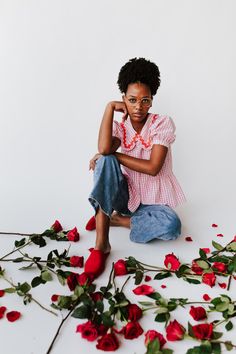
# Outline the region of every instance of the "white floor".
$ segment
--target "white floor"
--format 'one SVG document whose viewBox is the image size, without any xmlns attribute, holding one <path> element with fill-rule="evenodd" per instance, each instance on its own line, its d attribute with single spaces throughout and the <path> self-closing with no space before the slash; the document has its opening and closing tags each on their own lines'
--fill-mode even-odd
<svg viewBox="0 0 236 354">
<path fill-rule="evenodd" d="M 162 266 L 165 254 L 173 252 L 178 256 L 181 262 L 188 262 L 197 257 L 199 247 L 211 247 L 212 240 L 225 244 L 233 238 L 236 233 L 236 227 L 234 217 L 234 206 L 233 201 L 226 203 L 222 201 L 211 203 L 206 202 L 203 206 L 186 204 L 177 210 L 183 221 L 183 234 L 177 241 L 165 242 L 159 241 L 144 245 L 132 243 L 129 239 L 129 233 L 127 229 L 121 228 L 111 228 L 111 242 L 113 250 L 108 260 L 106 271 L 97 279 L 96 283 L 98 288 L 102 285 L 106 285 L 112 262 L 131 255 L 145 263 Z M 6 306 L 8 310 L 19 310 L 22 314 L 22 318 L 15 323 L 11 323 L 4 319 L 0 319 L 1 353 L 6 354 L 46 354 L 47 350 L 61 320 L 61 315 L 57 318 L 41 309 L 34 303 L 23 305 L 21 298 L 16 295 L 6 294 L 0 301 L 0 306 Z M 214 297 L 225 292 L 235 299 L 236 289 L 235 281 L 232 282 L 230 293 L 216 285 L 213 289 L 206 285 L 191 285 L 179 279 L 173 277 L 161 281 L 153 280 L 147 284 L 151 285 L 165 297 L 186 297 L 194 301 L 201 301 L 204 292 Z M 95 342 L 90 343 L 81 338 L 80 334 L 75 333 L 75 326 L 86 321 L 70 318 L 63 327 L 51 353 L 56 354 L 62 354 L 66 353 L 73 354 L 88 352 L 92 354 L 100 352 L 95 348 Z M 71 244 L 70 255 L 82 255 L 87 258 L 89 247 L 93 246 L 95 236 L 95 232 L 88 232 L 84 230 L 85 218 L 79 222 L 77 226 L 81 234 L 80 242 Z M 55 278 L 53 282 L 42 285 L 32 290 L 32 295 L 49 308 L 51 295 L 55 293 L 64 294 L 69 294 L 67 287 L 62 287 Z M 30 281 L 35 275 L 37 271 L 18 270 L 22 264 L 1 262 L 1 266 L 6 269 L 6 276 L 16 282 Z M 120 347 L 116 353 L 145 354 L 144 338 L 142 334 L 137 340 L 125 340 L 120 336 Z M 68 243 L 49 241 L 47 247 L 40 249 L 36 246 L 32 246 L 27 249 L 28 254 L 45 256 L 53 249 L 63 250 L 68 247 Z M 151 311 L 146 313 L 140 322 L 144 330 L 155 329 L 164 333 L 163 325 L 154 321 L 154 315 Z M 167 347 L 174 349 L 175 354 L 185 354 L 188 348 L 197 344 L 192 341 L 185 340 L 180 342 L 169 342 Z M 1 256 L 13 249 L 14 240 L 18 237 L 7 235 L 1 237 Z M 194 322 L 190 317 L 187 309 L 172 312 L 171 319 L 176 319 L 186 327 L 188 321 Z M 134 302 L 148 300 L 148 298 L 135 296 L 131 291 L 135 286 L 132 278 L 125 288 L 125 293 L 130 300 Z M 225 334 L 224 338 L 234 340 L 233 336 L 234 330 Z M 119 277 L 116 282 L 121 285 L 127 277 Z M 0 289 L 8 286 L 4 281 L 0 279 Z M 185 242 L 185 236 L 192 236 L 193 242 Z M 19 232 L 24 230 L 0 230 L 4 231 Z M 215 319 L 214 315 L 209 315 L 209 321 Z M 218 224 L 218 228 L 212 228 L 212 223 Z M 160 284 L 165 284 L 167 288 L 161 289 Z M 224 237 L 217 237 L 217 233 L 222 233 Z M 225 279 L 219 279 L 221 283 Z M 31 230 L 35 232 L 42 230 Z M 67 315 L 65 310 L 63 316 Z"/>
</svg>

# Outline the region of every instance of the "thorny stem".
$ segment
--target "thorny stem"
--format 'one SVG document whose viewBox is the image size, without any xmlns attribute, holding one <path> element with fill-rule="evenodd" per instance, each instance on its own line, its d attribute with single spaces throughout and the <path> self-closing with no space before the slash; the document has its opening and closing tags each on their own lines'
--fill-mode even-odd
<svg viewBox="0 0 236 354">
<path fill-rule="evenodd" d="M 129 276 L 124 283 L 121 289 L 121 293 L 122 292 L 125 286 L 131 277 L 132 276 Z"/>
<path fill-rule="evenodd" d="M 10 232 L 0 232 L 0 234 L 12 235 L 27 236 L 32 236 L 33 234 L 18 233 Z"/>
<path fill-rule="evenodd" d="M 66 321 L 73 311 L 75 307 L 76 307 L 78 303 L 76 301 L 76 303 L 68 313 L 65 317 L 66 318 L 63 318 L 61 322 L 53 339 L 50 345 L 48 350 L 47 350 L 46 354 L 49 354 L 51 351 L 53 347 L 55 341 L 57 337 L 58 336 L 62 326 L 63 326 L 64 322 Z"/>
<path fill-rule="evenodd" d="M 27 293 L 27 295 L 30 295 L 30 299 L 33 301 L 43 309 L 48 312 L 52 313 L 53 315 L 58 316 L 57 313 L 56 313 L 53 311 L 49 309 L 48 309 L 38 302 L 31 294 Z M 3 275 L 3 279 L 7 282 L 13 287 L 16 288 L 16 285 L 4 276 Z"/>
<path fill-rule="evenodd" d="M 0 262 L 1 261 L 8 256 L 14 253 L 20 249 L 25 247 L 31 243 L 33 241 L 29 240 L 27 243 L 15 249 L 7 254 L 0 258 Z"/>
<path fill-rule="evenodd" d="M 232 277 L 232 273 L 229 277 L 227 286 L 227 290 L 231 289 L 230 288 Z"/>
</svg>

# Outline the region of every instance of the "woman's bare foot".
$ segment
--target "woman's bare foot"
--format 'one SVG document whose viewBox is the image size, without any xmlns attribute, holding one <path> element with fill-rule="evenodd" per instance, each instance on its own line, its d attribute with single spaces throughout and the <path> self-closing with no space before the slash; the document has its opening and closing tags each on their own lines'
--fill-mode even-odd
<svg viewBox="0 0 236 354">
<path fill-rule="evenodd" d="M 125 216 L 118 214 L 120 213 L 114 212 L 112 213 L 110 220 L 110 226 L 121 226 L 123 227 L 130 228 L 130 218 L 129 216 Z"/>
<path fill-rule="evenodd" d="M 96 244 L 94 248 L 96 250 L 100 250 L 104 253 L 107 254 L 105 253 L 110 253 L 111 249 L 111 246 L 109 242 L 105 244 L 102 244 L 98 242 L 96 242 Z"/>
</svg>

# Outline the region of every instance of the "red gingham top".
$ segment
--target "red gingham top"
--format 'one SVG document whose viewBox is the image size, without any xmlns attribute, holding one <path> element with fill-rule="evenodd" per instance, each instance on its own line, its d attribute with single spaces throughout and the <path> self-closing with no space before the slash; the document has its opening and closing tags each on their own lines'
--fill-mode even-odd
<svg viewBox="0 0 236 354">
<path fill-rule="evenodd" d="M 124 122 L 118 122 L 114 120 L 113 125 L 113 136 L 118 137 L 121 142 L 121 152 L 134 157 L 148 160 L 150 157 L 153 144 L 160 144 L 168 147 L 168 150 L 165 161 L 160 172 L 155 176 L 150 175 L 132 170 L 125 166 L 121 166 L 123 174 L 127 177 L 129 192 L 129 198 L 128 207 L 131 212 L 134 212 L 138 207 L 140 203 L 145 204 L 166 204 L 171 207 L 175 207 L 185 201 L 185 196 L 177 180 L 172 171 L 171 145 L 175 139 L 175 125 L 170 117 L 162 115 L 149 113 L 145 124 L 139 134 L 134 130 L 129 117 Z"/>
</svg>

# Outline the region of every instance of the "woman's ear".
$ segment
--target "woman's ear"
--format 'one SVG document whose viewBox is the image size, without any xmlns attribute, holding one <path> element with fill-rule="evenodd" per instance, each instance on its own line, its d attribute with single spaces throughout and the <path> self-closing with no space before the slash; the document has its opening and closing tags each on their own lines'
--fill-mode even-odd
<svg viewBox="0 0 236 354">
<path fill-rule="evenodd" d="M 123 93 L 122 97 L 123 103 L 125 100 L 125 95 Z"/>
</svg>

